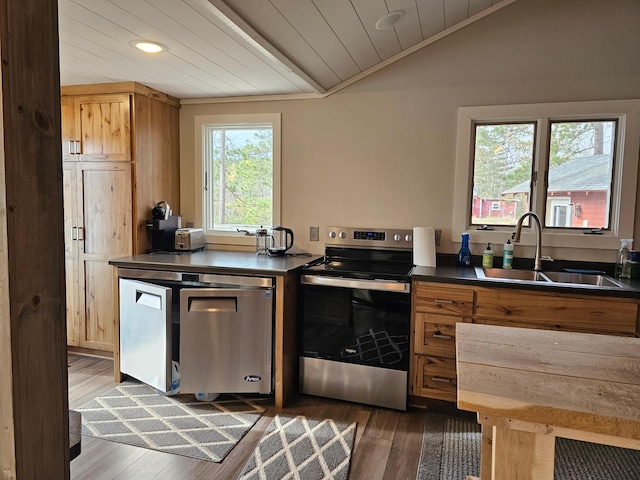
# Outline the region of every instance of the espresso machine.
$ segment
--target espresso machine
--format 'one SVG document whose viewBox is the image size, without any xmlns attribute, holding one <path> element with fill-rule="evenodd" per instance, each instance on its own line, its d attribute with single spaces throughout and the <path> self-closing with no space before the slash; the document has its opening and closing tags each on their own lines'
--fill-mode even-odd
<svg viewBox="0 0 640 480">
<path fill-rule="evenodd" d="M 162 252 L 171 252 L 176 250 L 175 245 L 175 232 L 182 227 L 181 216 L 172 214 L 170 205 L 165 201 L 159 201 L 152 209 L 152 219 L 148 221 L 146 225 L 151 246 L 147 253 Z"/>
</svg>

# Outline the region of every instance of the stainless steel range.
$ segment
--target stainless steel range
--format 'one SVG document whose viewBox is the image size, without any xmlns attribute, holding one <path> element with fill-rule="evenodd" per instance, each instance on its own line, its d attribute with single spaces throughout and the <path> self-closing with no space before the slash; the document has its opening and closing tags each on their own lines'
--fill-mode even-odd
<svg viewBox="0 0 640 480">
<path fill-rule="evenodd" d="M 301 277 L 302 303 L 302 324 L 300 370 L 300 385 L 303 393 L 398 409 L 406 410 L 409 362 L 410 312 L 410 275 L 413 268 L 412 257 L 412 230 L 327 227 L 324 258 L 304 268 Z"/>
</svg>

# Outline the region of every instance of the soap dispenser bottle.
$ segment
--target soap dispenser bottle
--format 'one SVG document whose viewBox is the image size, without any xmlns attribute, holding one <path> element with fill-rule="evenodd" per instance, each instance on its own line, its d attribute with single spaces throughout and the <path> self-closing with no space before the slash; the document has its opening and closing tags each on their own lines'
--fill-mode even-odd
<svg viewBox="0 0 640 480">
<path fill-rule="evenodd" d="M 491 248 L 491 243 L 488 243 L 486 250 L 483 253 L 482 262 L 482 266 L 485 268 L 492 268 L 493 266 L 494 257 L 494 253 L 492 249 Z"/>
<path fill-rule="evenodd" d="M 502 269 L 512 269 L 513 265 L 513 245 L 509 238 L 505 244 L 504 243 L 503 250 L 503 256 Z"/>
<path fill-rule="evenodd" d="M 629 250 L 632 246 L 633 239 L 620 239 L 621 247 L 617 255 L 616 259 L 615 272 L 615 276 L 621 278 L 631 278 L 631 272 L 629 260 Z"/>
<path fill-rule="evenodd" d="M 458 256 L 458 266 L 463 267 L 467 267 L 471 265 L 471 253 L 469 247 L 469 233 L 462 233 L 462 245 L 459 251 Z"/>
</svg>

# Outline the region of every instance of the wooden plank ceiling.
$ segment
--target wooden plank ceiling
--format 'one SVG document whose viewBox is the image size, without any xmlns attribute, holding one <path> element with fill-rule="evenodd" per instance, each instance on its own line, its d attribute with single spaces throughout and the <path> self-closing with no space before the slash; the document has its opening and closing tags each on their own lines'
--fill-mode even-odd
<svg viewBox="0 0 640 480">
<path fill-rule="evenodd" d="M 60 57 L 61 85 L 68 85 L 136 81 L 182 99 L 296 94 L 301 95 L 326 95 L 507 5 L 516 0 L 125 0 L 59 0 Z M 167 51 L 152 55 L 143 53 L 132 47 L 131 43 L 142 38 L 167 46 Z M 399 10 L 405 14 L 397 24 L 385 30 L 376 29 L 375 24 L 383 15 Z"/>
</svg>

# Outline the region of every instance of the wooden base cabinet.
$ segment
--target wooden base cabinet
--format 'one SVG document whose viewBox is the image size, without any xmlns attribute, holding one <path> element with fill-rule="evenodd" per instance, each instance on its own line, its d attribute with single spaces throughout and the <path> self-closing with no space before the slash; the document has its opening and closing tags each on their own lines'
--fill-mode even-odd
<svg viewBox="0 0 640 480">
<path fill-rule="evenodd" d="M 456 402 L 456 356 L 455 343 L 457 322 L 469 322 L 493 325 L 625 336 L 638 336 L 640 320 L 640 299 L 598 296 L 567 292 L 530 290 L 414 281 L 412 287 L 412 353 L 410 394 L 419 397 Z"/>
<path fill-rule="evenodd" d="M 631 298 L 616 298 L 578 294 L 573 295 L 551 292 L 547 294 L 536 291 L 482 288 L 477 290 L 477 308 L 473 323 L 479 323 L 526 328 L 537 328 L 562 331 L 631 336 L 636 335 L 637 329 L 639 301 Z"/>
<path fill-rule="evenodd" d="M 422 282 L 414 282 L 412 292 L 413 311 L 412 346 L 412 376 L 411 395 L 456 402 L 455 331 L 457 322 L 470 322 L 473 314 L 474 304 L 474 293 L 472 289 L 433 284 Z"/>
<path fill-rule="evenodd" d="M 164 200 L 170 203 L 174 212 L 179 213 L 179 100 L 133 82 L 112 84 L 62 87 L 61 103 L 64 201 L 64 216 L 67 318 L 67 345 L 86 350 L 112 353 L 117 339 L 117 294 L 115 287 L 113 268 L 107 262 L 112 258 L 146 252 L 150 245 L 147 237 L 146 223 L 156 202 Z"/>
</svg>

